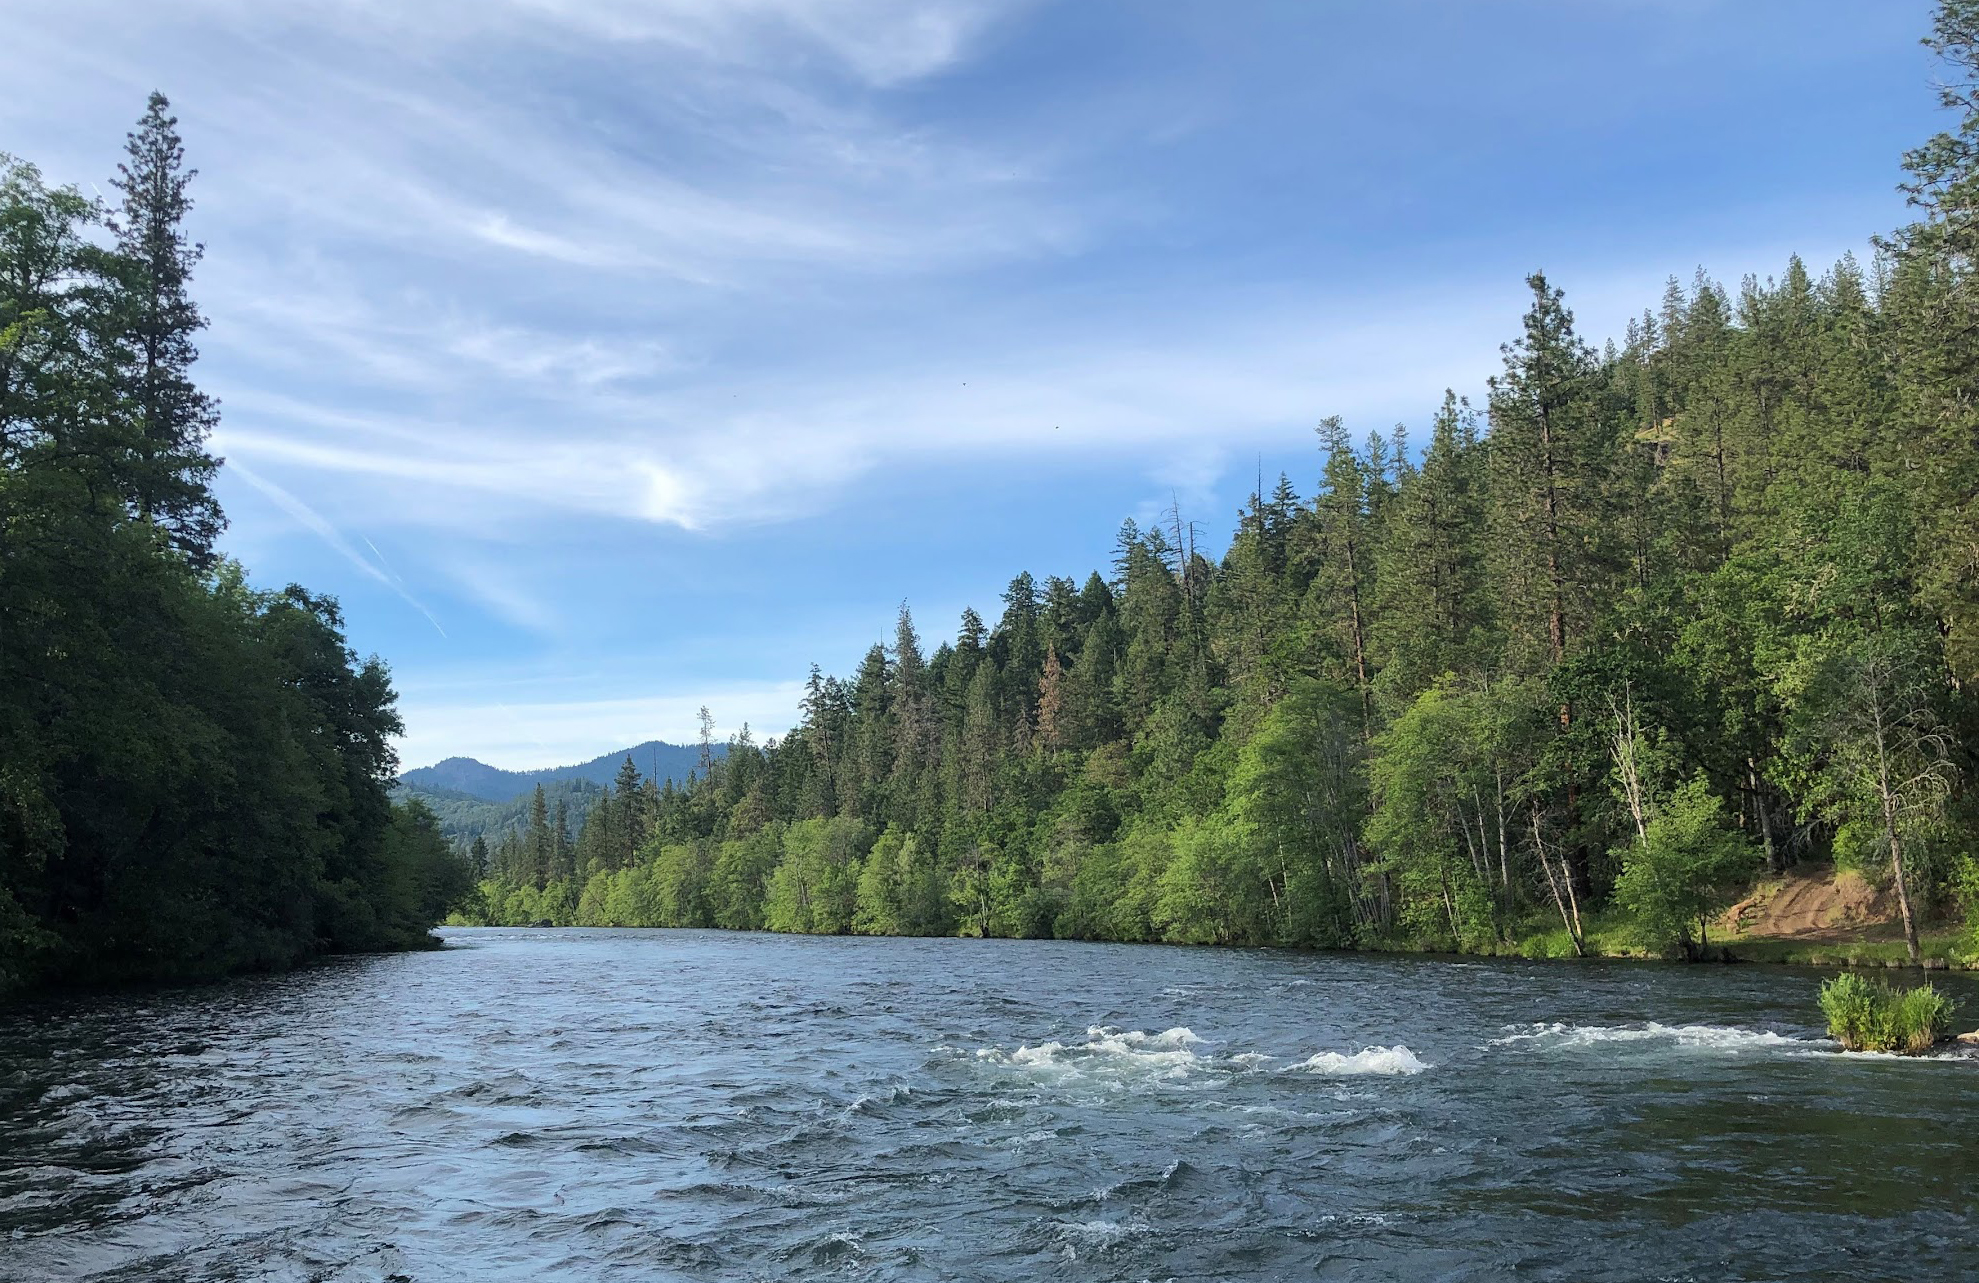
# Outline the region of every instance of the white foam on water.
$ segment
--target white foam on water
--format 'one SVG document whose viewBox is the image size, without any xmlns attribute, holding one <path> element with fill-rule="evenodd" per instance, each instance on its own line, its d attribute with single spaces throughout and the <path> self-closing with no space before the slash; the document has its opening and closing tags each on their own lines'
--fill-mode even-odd
<svg viewBox="0 0 1979 1283">
<path fill-rule="evenodd" d="M 1083 1042 L 1068 1044 L 1054 1040 L 1035 1045 L 1023 1044 L 1012 1052 L 992 1047 L 975 1052 L 980 1061 L 1015 1066 L 1044 1073 L 1071 1076 L 1095 1074 L 1119 1078 L 1184 1078 L 1204 1061 L 1192 1048 L 1203 1042 L 1189 1028 L 1177 1027 L 1156 1033 L 1091 1025 Z"/>
<path fill-rule="evenodd" d="M 1152 1232 L 1152 1226 L 1145 1221 L 1137 1219 L 1123 1224 L 1117 1221 L 1096 1218 L 1083 1221 L 1058 1223 L 1058 1232 L 1063 1244 L 1060 1258 L 1069 1262 L 1080 1259 L 1081 1252 L 1088 1254 L 1104 1253 L 1127 1239 Z"/>
<path fill-rule="evenodd" d="M 1136 1232 L 1145 1232 L 1148 1227 L 1141 1224 L 1123 1225 L 1116 1221 L 1094 1219 L 1085 1221 L 1065 1224 L 1064 1229 L 1067 1234 L 1102 1244 L 1116 1241 Z"/>
<path fill-rule="evenodd" d="M 1335 1076 L 1409 1076 L 1434 1068 L 1405 1046 L 1367 1046 L 1355 1052 L 1322 1051 L 1300 1062 L 1280 1065 L 1274 1056 L 1250 1051 L 1219 1055 L 1201 1049 L 1204 1041 L 1184 1026 L 1157 1032 L 1091 1026 L 1082 1042 L 1051 1041 L 1019 1045 L 1014 1051 L 988 1047 L 973 1053 L 979 1062 L 1023 1070 L 1044 1081 L 1069 1082 L 1089 1080 L 1116 1089 L 1136 1084 L 1189 1082 L 1193 1086 L 1205 1086 L 1233 1075 L 1274 1072 Z"/>
<path fill-rule="evenodd" d="M 1831 1054 L 1839 1045 L 1830 1039 L 1787 1036 L 1773 1031 L 1697 1024 L 1667 1025 L 1652 1021 L 1639 1026 L 1578 1026 L 1558 1022 L 1508 1027 L 1515 1031 L 1488 1044 L 1495 1047 L 1531 1047 L 1535 1049 L 1584 1049 L 1616 1044 L 1637 1044 L 1649 1048 L 1692 1050 L 1733 1055 L 1763 1053 L 1795 1055 Z"/>
<path fill-rule="evenodd" d="M 1289 1070 L 1332 1076 L 1382 1075 L 1387 1076 L 1405 1076 L 1418 1074 L 1434 1067 L 1418 1058 L 1407 1046 L 1398 1045 L 1391 1047 L 1371 1046 L 1350 1054 L 1329 1051 L 1317 1053 L 1304 1062 L 1288 1067 Z"/>
<path fill-rule="evenodd" d="M 1018 1148 L 1039 1144 L 1050 1145 L 1059 1139 L 1058 1132 L 1050 1129 L 1036 1129 L 1008 1138 L 1001 1143 Z"/>
</svg>

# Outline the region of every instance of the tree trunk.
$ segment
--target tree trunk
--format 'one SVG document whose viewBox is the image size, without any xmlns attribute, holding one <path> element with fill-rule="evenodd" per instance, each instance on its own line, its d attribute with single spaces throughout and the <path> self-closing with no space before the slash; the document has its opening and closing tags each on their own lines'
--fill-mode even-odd
<svg viewBox="0 0 1979 1283">
<path fill-rule="evenodd" d="M 1502 770 L 1496 773 L 1496 813 L 1501 884 L 1506 888 L 1509 910 L 1512 897 L 1509 869 L 1508 841 L 1505 808 L 1505 796 L 1504 779 Z"/>
<path fill-rule="evenodd" d="M 1907 881 L 1894 799 L 1886 788 L 1883 798 L 1883 810 L 1886 835 L 1890 845 L 1893 878 L 1897 894 L 1909 963 L 1914 967 L 1920 964 L 1920 948 Z"/>
<path fill-rule="evenodd" d="M 1350 535 L 1346 542 L 1346 546 L 1350 588 L 1350 601 L 1353 653 L 1357 682 L 1363 717 L 1364 744 L 1372 741 L 1372 728 L 1371 686 L 1366 658 L 1366 649 L 1361 609 L 1361 584 L 1355 540 Z"/>
<path fill-rule="evenodd" d="M 1900 910 L 1909 963 L 1913 966 L 1920 965 L 1921 955 L 1903 859 L 1897 796 L 1891 778 L 1885 721 L 1878 701 L 1874 722 L 1878 775 L 1878 788 L 1885 831 L 1890 850 L 1892 869 Z"/>
<path fill-rule="evenodd" d="M 1564 867 L 1560 878 L 1556 878 L 1542 838 L 1538 811 L 1536 806 L 1530 815 L 1535 846 L 1564 925 L 1568 931 L 1577 957 L 1585 957 L 1584 939 L 1582 935 L 1577 904 L 1574 900 L 1571 880 L 1565 877 Z M 1562 896 L 1562 881 L 1566 884 L 1566 896 Z"/>
<path fill-rule="evenodd" d="M 1755 761 L 1748 755 L 1749 784 L 1754 798 L 1755 809 L 1760 825 L 1768 871 L 1776 874 L 1782 871 L 1782 863 L 1775 843 L 1767 800 L 1761 789 Z"/>
</svg>

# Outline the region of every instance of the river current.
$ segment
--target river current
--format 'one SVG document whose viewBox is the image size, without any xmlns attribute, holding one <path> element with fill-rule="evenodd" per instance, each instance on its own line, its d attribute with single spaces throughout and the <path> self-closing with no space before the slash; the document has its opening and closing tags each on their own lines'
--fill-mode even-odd
<svg viewBox="0 0 1979 1283">
<path fill-rule="evenodd" d="M 1815 1028 L 1818 973 L 1780 968 L 1538 964 L 1031 942 L 780 937 L 702 931 L 448 930 L 447 947 L 199 988 L 42 1000 L 0 1009 L 0 1280 L 180 1280 L 1255 1279 L 1866 1280 L 1979 1278 L 1979 1059 L 1844 1056 Z M 1979 1025 L 1979 988 L 1963 975 L 1943 980 Z"/>
</svg>

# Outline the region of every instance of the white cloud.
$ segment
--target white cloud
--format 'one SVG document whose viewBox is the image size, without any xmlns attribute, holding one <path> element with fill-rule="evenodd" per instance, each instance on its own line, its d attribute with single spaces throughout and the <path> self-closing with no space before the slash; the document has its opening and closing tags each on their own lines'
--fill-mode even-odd
<svg viewBox="0 0 1979 1283">
<path fill-rule="evenodd" d="M 413 6 L 390 0 L 329 0 L 282 16 L 285 22 L 370 30 L 394 41 L 410 37 L 438 44 L 564 36 L 572 40 L 656 44 L 718 64 L 759 67 L 808 52 L 821 52 L 870 84 L 889 85 L 934 74 L 955 63 L 966 46 L 1009 5 L 953 0 L 425 0 Z M 247 0 L 209 0 L 209 7 L 245 19 L 264 7 Z"/>
<path fill-rule="evenodd" d="M 537 635 L 554 638 L 562 635 L 565 616 L 532 589 L 525 576 L 513 567 L 504 568 L 487 563 L 472 555 L 452 557 L 443 567 L 443 573 L 498 619 Z"/>
<path fill-rule="evenodd" d="M 456 528 L 491 501 L 516 520 L 576 513 L 697 529 L 786 518 L 830 504 L 837 490 L 866 473 L 891 466 L 1006 461 L 1026 456 L 1075 462 L 1123 455 L 1160 484 L 1201 493 L 1232 450 L 1283 439 L 1333 411 L 1357 415 L 1415 398 L 1426 415 L 1444 385 L 1475 388 L 1492 366 L 1490 354 L 1510 312 L 1502 289 L 1383 311 L 1374 301 L 1322 311 L 1288 309 L 1177 327 L 1113 316 L 1111 334 L 1049 335 L 1026 346 L 984 347 L 973 332 L 909 353 L 882 351 L 853 364 L 791 369 L 770 380 L 698 368 L 690 382 L 635 390 L 557 377 L 545 400 L 472 400 L 476 412 L 443 414 L 323 409 L 305 402 L 244 390 L 227 392 L 231 414 L 220 445 L 257 466 L 306 469 L 363 483 L 369 501 L 364 520 Z M 440 332 L 423 340 L 444 353 L 456 340 Z"/>
</svg>

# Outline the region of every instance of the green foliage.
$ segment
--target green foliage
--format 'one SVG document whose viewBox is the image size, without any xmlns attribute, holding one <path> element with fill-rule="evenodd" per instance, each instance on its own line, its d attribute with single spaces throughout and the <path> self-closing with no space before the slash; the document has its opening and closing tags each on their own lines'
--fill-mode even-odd
<svg viewBox="0 0 1979 1283">
<path fill-rule="evenodd" d="M 1854 973 L 1845 973 L 1826 982 L 1818 994 L 1818 1001 L 1827 1022 L 1830 1035 L 1849 1050 L 1866 1050 L 1878 1039 L 1877 1029 L 1881 1009 L 1876 988 Z"/>
<path fill-rule="evenodd" d="M 1310 679 L 1292 679 L 1284 697 L 1271 707 L 1241 748 L 1227 786 L 1228 806 L 1249 849 L 1245 861 L 1252 884 L 1247 894 L 1250 922 L 1241 931 L 1264 941 L 1328 947 L 1352 943 L 1357 917 L 1365 914 L 1360 830 L 1367 812 L 1367 791 L 1361 766 L 1362 745 L 1354 727 L 1358 711 L 1354 695 L 1339 686 Z M 1257 895 L 1260 885 L 1271 901 L 1268 915 Z"/>
<path fill-rule="evenodd" d="M 1757 871 L 1758 853 L 1740 834 L 1728 827 L 1722 802 L 1703 778 L 1692 778 L 1655 805 L 1644 835 L 1618 853 L 1623 870 L 1615 886 L 1615 901 L 1630 914 L 1641 940 L 1654 950 L 1689 953 L 1706 941 L 1704 924 L 1709 910 L 1720 903 L 1724 890 Z"/>
<path fill-rule="evenodd" d="M 857 820 L 816 818 L 792 824 L 784 835 L 782 857 L 769 878 L 764 907 L 764 926 L 771 931 L 843 934 L 851 930 L 856 912 L 860 862 L 870 838 L 864 825 Z"/>
<path fill-rule="evenodd" d="M 1249 944 L 1275 940 L 1275 922 L 1265 876 L 1258 864 L 1255 836 L 1248 826 L 1222 815 L 1184 818 L 1169 835 L 1173 853 L 1159 877 L 1153 920 L 1164 939 L 1179 943 Z"/>
<path fill-rule="evenodd" d="M 1790 713 L 1785 759 L 1802 787 L 1802 814 L 1820 817 L 1836 827 L 1838 855 L 1858 867 L 1887 868 L 1898 897 L 1912 962 L 1918 955 L 1913 895 L 1927 874 L 1931 839 L 1938 836 L 1961 773 L 1950 728 L 1938 708 L 1951 700 L 1944 681 L 1944 648 L 1928 623 L 1891 621 L 1868 629 L 1852 621 L 1831 625 L 1803 641 L 1779 685 Z"/>
<path fill-rule="evenodd" d="M 1413 701 L 1378 740 L 1370 774 L 1376 805 L 1365 827 L 1367 843 L 1382 856 L 1376 868 L 1400 894 L 1400 923 L 1414 932 L 1460 947 L 1477 947 L 1500 936 L 1499 911 L 1511 888 L 1511 853 L 1520 811 L 1509 794 L 1514 783 L 1532 769 L 1539 734 L 1533 694 L 1515 683 L 1470 690 L 1452 677 L 1445 677 Z"/>
<path fill-rule="evenodd" d="M 1961 855 L 1955 863 L 1952 878 L 1952 891 L 1964 917 L 1966 950 L 1972 955 L 1979 956 L 1979 859 L 1971 855 Z"/>
<path fill-rule="evenodd" d="M 485 843 L 498 843 L 504 834 L 526 830 L 533 793 L 525 792 L 505 801 L 490 801 L 468 793 L 434 787 L 410 785 L 402 779 L 393 792 L 396 801 L 416 799 L 434 814 L 443 834 L 451 841 L 470 844 L 478 837 Z M 555 780 L 544 785 L 547 806 L 553 807 L 561 801 L 580 815 L 589 810 L 606 790 L 585 779 Z"/>
<path fill-rule="evenodd" d="M 781 830 L 771 826 L 746 837 L 721 842 L 713 867 L 709 897 L 714 926 L 729 929 L 763 929 L 763 909 L 769 880 L 781 855 Z"/>
<path fill-rule="evenodd" d="M 1927 1051 L 1949 1031 L 1958 1004 L 1929 984 L 1903 989 L 1866 981 L 1854 973 L 1844 973 L 1825 983 L 1819 994 L 1819 1003 L 1828 1024 L 1830 1035 L 1851 1051 L 1872 1051 L 1916 1055 Z"/>
<path fill-rule="evenodd" d="M 1015 576 L 992 623 L 972 610 L 931 654 L 906 610 L 847 678 L 810 674 L 798 727 L 763 746 L 741 735 L 685 789 L 624 776 L 589 808 L 569 868 L 496 840 L 490 863 L 509 882 L 482 895 L 492 917 L 528 886 L 584 885 L 578 917 L 786 930 L 1457 949 L 1552 954 L 1699 952 L 1716 898 L 1759 869 L 1834 858 L 1890 872 L 1916 958 L 1917 918 L 1954 899 L 1954 856 L 1979 844 L 1979 809 L 1969 791 L 1979 692 L 1979 256 L 1978 104 L 1962 74 L 1946 94 L 1964 122 L 1908 158 L 1925 221 L 1893 237 L 1872 273 L 1846 258 L 1822 276 L 1791 259 L 1776 279 L 1671 286 L 1602 352 L 1580 335 L 1563 292 L 1537 274 L 1482 413 L 1445 393 L 1419 457 L 1398 434 L 1357 439 L 1338 418 L 1323 421 L 1309 500 L 1286 477 L 1251 494 L 1227 549 L 1214 560 L 1178 506 L 1149 528 L 1124 523 L 1110 567 L 1085 578 Z M 1957 69 L 1979 67 L 1979 7 L 1945 5 L 1932 46 Z M 667 888 L 664 907 L 633 895 L 643 876 Z"/>
<path fill-rule="evenodd" d="M 336 603 L 296 587 L 260 592 L 211 548 L 223 520 L 207 486 L 218 463 L 203 448 L 217 411 L 190 381 L 200 317 L 186 290 L 200 251 L 184 230 L 189 172 L 164 99 L 154 94 L 115 185 L 124 197 L 110 236 L 104 209 L 70 189 L 49 189 L 31 166 L 0 156 L 0 990 L 37 982 L 196 977 L 288 966 L 323 951 L 413 948 L 469 889 L 468 876 L 424 806 L 392 806 L 390 738 L 400 730 L 386 668 L 349 651 Z"/>
<path fill-rule="evenodd" d="M 853 930 L 865 935 L 924 935 L 945 933 L 948 926 L 948 891 L 940 871 L 929 858 L 915 835 L 890 826 L 873 846 L 863 862 L 857 886 Z"/>
</svg>

